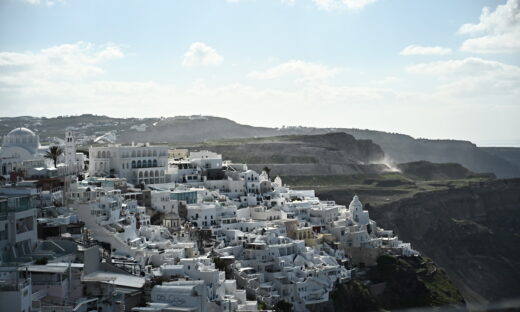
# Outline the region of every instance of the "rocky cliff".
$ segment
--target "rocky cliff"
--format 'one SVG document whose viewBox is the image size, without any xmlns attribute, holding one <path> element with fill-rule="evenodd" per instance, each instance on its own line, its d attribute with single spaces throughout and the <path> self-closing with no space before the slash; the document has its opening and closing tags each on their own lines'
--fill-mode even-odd
<svg viewBox="0 0 520 312">
<path fill-rule="evenodd" d="M 272 175 L 284 175 L 288 174 L 299 175 L 319 175 L 342 174 L 379 173 L 389 168 L 381 163 L 386 155 L 378 145 L 369 140 L 357 140 L 352 136 L 345 133 L 329 133 L 320 135 L 280 136 L 276 137 L 211 143 L 210 145 L 196 145 L 200 149 L 206 149 L 222 154 L 224 159 L 231 159 L 235 162 L 242 162 L 247 163 L 249 168 L 260 171 L 266 166 L 272 170 Z"/>
<path fill-rule="evenodd" d="M 370 207 L 370 216 L 382 226 L 393 229 L 405 241 L 409 241 L 419 251 L 432 259 L 445 270 L 469 303 L 478 303 L 495 302 L 505 298 L 520 298 L 520 223 L 520 178 L 509 180 L 498 180 L 473 184 L 469 186 L 434 192 L 420 193 L 413 197 L 377 207 Z"/>
<path fill-rule="evenodd" d="M 384 255 L 378 258 L 377 265 L 363 270 L 363 277 L 356 277 L 349 283 L 338 285 L 331 294 L 329 303 L 310 306 L 310 310 L 314 312 L 345 311 L 361 311 L 402 310 L 410 308 L 442 307 L 449 307 L 451 311 L 464 310 L 464 299 L 455 286 L 451 283 L 446 274 L 429 259 L 422 257 L 396 257 Z"/>
</svg>

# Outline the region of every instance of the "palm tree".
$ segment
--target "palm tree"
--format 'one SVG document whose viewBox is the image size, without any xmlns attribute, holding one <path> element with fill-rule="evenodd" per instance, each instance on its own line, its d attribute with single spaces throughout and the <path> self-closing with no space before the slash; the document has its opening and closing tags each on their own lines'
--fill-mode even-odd
<svg viewBox="0 0 520 312">
<path fill-rule="evenodd" d="M 44 158 L 48 159 L 52 159 L 54 163 L 54 167 L 56 167 L 58 158 L 63 154 L 63 149 L 58 146 L 51 146 L 48 151 L 45 152 Z"/>
</svg>

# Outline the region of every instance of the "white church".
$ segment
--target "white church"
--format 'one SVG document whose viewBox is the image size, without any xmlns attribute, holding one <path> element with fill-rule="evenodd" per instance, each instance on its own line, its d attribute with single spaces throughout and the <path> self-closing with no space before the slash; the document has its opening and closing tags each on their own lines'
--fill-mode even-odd
<svg viewBox="0 0 520 312">
<path fill-rule="evenodd" d="M 0 175 L 7 179 L 11 172 L 21 170 L 26 172 L 35 171 L 42 171 L 47 169 L 53 167 L 52 161 L 44 158 L 45 153 L 49 148 L 49 146 L 41 146 L 39 136 L 32 131 L 23 127 L 12 129 L 3 139 L 2 146 L 0 150 Z M 72 131 L 66 131 L 65 142 L 63 149 L 63 154 L 59 162 L 64 164 L 67 168 L 67 173 L 78 172 L 81 168 L 84 161 L 84 155 L 80 153 L 76 153 L 76 147 L 74 137 Z M 59 163 L 58 167 L 63 166 Z"/>
</svg>

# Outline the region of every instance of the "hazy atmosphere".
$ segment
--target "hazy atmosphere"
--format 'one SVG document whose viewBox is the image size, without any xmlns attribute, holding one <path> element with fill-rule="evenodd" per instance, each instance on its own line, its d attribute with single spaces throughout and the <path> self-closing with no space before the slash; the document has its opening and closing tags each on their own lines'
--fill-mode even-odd
<svg viewBox="0 0 520 312">
<path fill-rule="evenodd" d="M 0 312 L 370 312 L 374 311 L 469 312 L 520 312 L 520 0 L 23 0 L 0 0 Z"/>
<path fill-rule="evenodd" d="M 287 125 L 362 128 L 404 133 L 417 137 L 463 139 L 485 146 L 520 146 L 520 2 L 516 0 L 405 1 L 400 0 L 269 0 L 154 1 L 2 0 L 0 4 L 0 105 L 3 116 L 53 116 L 89 113 L 119 117 L 153 117 L 198 114 L 226 117 L 245 124 L 276 127 Z"/>
</svg>

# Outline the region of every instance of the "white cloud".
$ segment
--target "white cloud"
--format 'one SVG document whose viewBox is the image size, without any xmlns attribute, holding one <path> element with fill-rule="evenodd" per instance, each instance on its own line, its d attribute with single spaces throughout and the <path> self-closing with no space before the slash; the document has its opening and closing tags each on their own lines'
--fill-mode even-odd
<svg viewBox="0 0 520 312">
<path fill-rule="evenodd" d="M 440 80 L 439 90 L 450 95 L 460 95 L 476 97 L 480 97 L 493 95 L 506 96 L 515 96 L 520 95 L 520 67 L 499 62 L 473 57 L 458 60 L 440 61 L 413 65 L 407 68 L 408 72 L 416 74 L 429 75 L 434 77 Z"/>
<path fill-rule="evenodd" d="M 201 42 L 196 42 L 191 44 L 188 50 L 184 55 L 182 63 L 185 66 L 195 66 L 218 65 L 222 63 L 223 57 L 217 53 L 215 49 Z"/>
<path fill-rule="evenodd" d="M 56 3 L 63 2 L 63 0 L 21 0 L 24 2 L 34 5 L 39 5 L 52 6 L 56 4 Z"/>
<path fill-rule="evenodd" d="M 313 63 L 294 60 L 251 74 L 252 78 L 269 79 L 295 77 L 307 83 L 295 85 L 279 83 L 276 79 L 273 84 L 251 80 L 247 83 L 216 83 L 208 85 L 200 81 L 187 86 L 140 80 L 111 80 L 107 65 L 111 61 L 125 56 L 120 48 L 114 45 L 97 45 L 79 42 L 52 47 L 38 51 L 20 52 L 0 52 L 0 105 L 5 116 L 22 115 L 49 116 L 68 114 L 91 113 L 119 116 L 138 116 L 142 117 L 199 114 L 223 116 L 248 124 L 279 126 L 286 123 L 321 126 L 342 126 L 378 129 L 439 137 L 498 136 L 506 139 L 518 132 L 518 124 L 514 120 L 520 111 L 517 101 L 520 95 L 520 67 L 476 58 L 413 65 L 408 70 L 413 76 L 388 77 L 382 80 L 389 83 L 384 86 L 370 77 L 360 77 L 358 72 L 348 77 L 349 71 Z M 267 112 L 276 112 L 263 121 L 255 114 L 243 114 L 244 110 L 253 110 L 260 107 Z M 413 85 L 428 79 L 427 90 L 419 91 Z M 464 127 L 460 127 L 460 118 L 470 120 Z M 494 128 L 490 135 L 483 124 Z M 493 118 L 487 118 L 490 110 L 494 113 Z M 410 85 L 415 92 L 405 92 Z"/>
<path fill-rule="evenodd" d="M 270 68 L 264 71 L 259 72 L 257 71 L 249 73 L 248 77 L 261 80 L 274 79 L 290 75 L 295 75 L 298 77 L 297 81 L 313 81 L 322 80 L 333 77 L 338 73 L 339 69 L 325 66 L 317 63 L 307 62 L 299 60 L 292 60 L 287 62 L 286 62 Z"/>
<path fill-rule="evenodd" d="M 364 8 L 366 6 L 376 2 L 377 0 L 311 0 L 316 4 L 319 9 L 327 10 L 328 11 L 342 9 L 348 9 L 355 10 Z"/>
<path fill-rule="evenodd" d="M 277 116 L 295 116 L 295 107 L 302 108 L 296 117 L 312 120 L 316 105 L 328 105 L 324 109 L 330 113 L 346 104 L 360 107 L 380 102 L 391 102 L 394 97 L 388 90 L 344 85 L 331 86 L 326 84 L 326 78 L 332 77 L 337 70 L 313 63 L 294 61 L 281 64 L 273 69 L 258 74 L 259 79 L 270 79 L 294 73 L 314 82 L 296 87 L 266 87 L 236 83 L 231 83 L 220 85 L 207 85 L 203 82 L 197 82 L 182 88 L 170 83 L 159 83 L 151 81 L 126 81 L 110 80 L 105 67 L 107 62 L 124 56 L 118 47 L 113 45 L 95 45 L 87 43 L 76 43 L 60 45 L 33 52 L 0 52 L 0 96 L 2 108 L 6 115 L 17 114 L 43 116 L 92 112 L 116 116 L 145 116 L 195 114 L 205 114 L 222 116 L 225 111 L 227 117 L 239 120 L 244 118 L 243 109 L 246 102 L 249 107 L 261 107 L 267 111 L 277 111 Z M 282 118 L 275 121 L 282 124 Z"/>
<path fill-rule="evenodd" d="M 295 3 L 295 0 L 279 0 L 282 4 L 286 4 L 291 5 Z M 226 2 L 231 3 L 236 3 L 243 2 L 246 0 L 225 0 Z"/>
<path fill-rule="evenodd" d="M 413 65 L 408 68 L 408 71 L 413 73 L 422 74 L 446 76 L 459 75 L 467 76 L 474 75 L 485 75 L 499 72 L 504 74 L 509 73 L 515 75 L 520 75 L 520 67 L 506 64 L 496 61 L 487 60 L 476 57 L 471 57 L 458 60 L 439 61 L 428 63 L 424 63 Z"/>
<path fill-rule="evenodd" d="M 405 56 L 416 55 L 446 55 L 451 53 L 452 52 L 450 48 L 441 47 L 439 46 L 426 46 L 414 45 L 410 45 L 406 47 L 400 52 L 400 54 Z"/>
<path fill-rule="evenodd" d="M 103 73 L 104 71 L 99 65 L 107 61 L 124 57 L 124 54 L 118 46 L 112 44 L 98 45 L 82 42 L 78 42 L 73 44 L 64 44 L 43 49 L 36 53 L 32 52 L 0 52 L 0 83 L 19 84 L 31 83 L 38 80 L 59 80 L 70 79 L 75 80 Z"/>
<path fill-rule="evenodd" d="M 490 11 L 489 7 L 484 7 L 480 16 L 478 24 L 465 24 L 460 27 L 458 31 L 459 34 L 469 35 L 474 37 L 464 41 L 460 49 L 463 51 L 477 53 L 509 53 L 520 52 L 520 0 L 508 0 L 505 4 L 496 6 L 495 11 Z"/>
<path fill-rule="evenodd" d="M 382 79 L 376 81 L 377 84 L 382 84 L 386 85 L 389 84 L 393 84 L 401 82 L 402 80 L 401 78 L 394 76 L 387 76 Z"/>
</svg>

